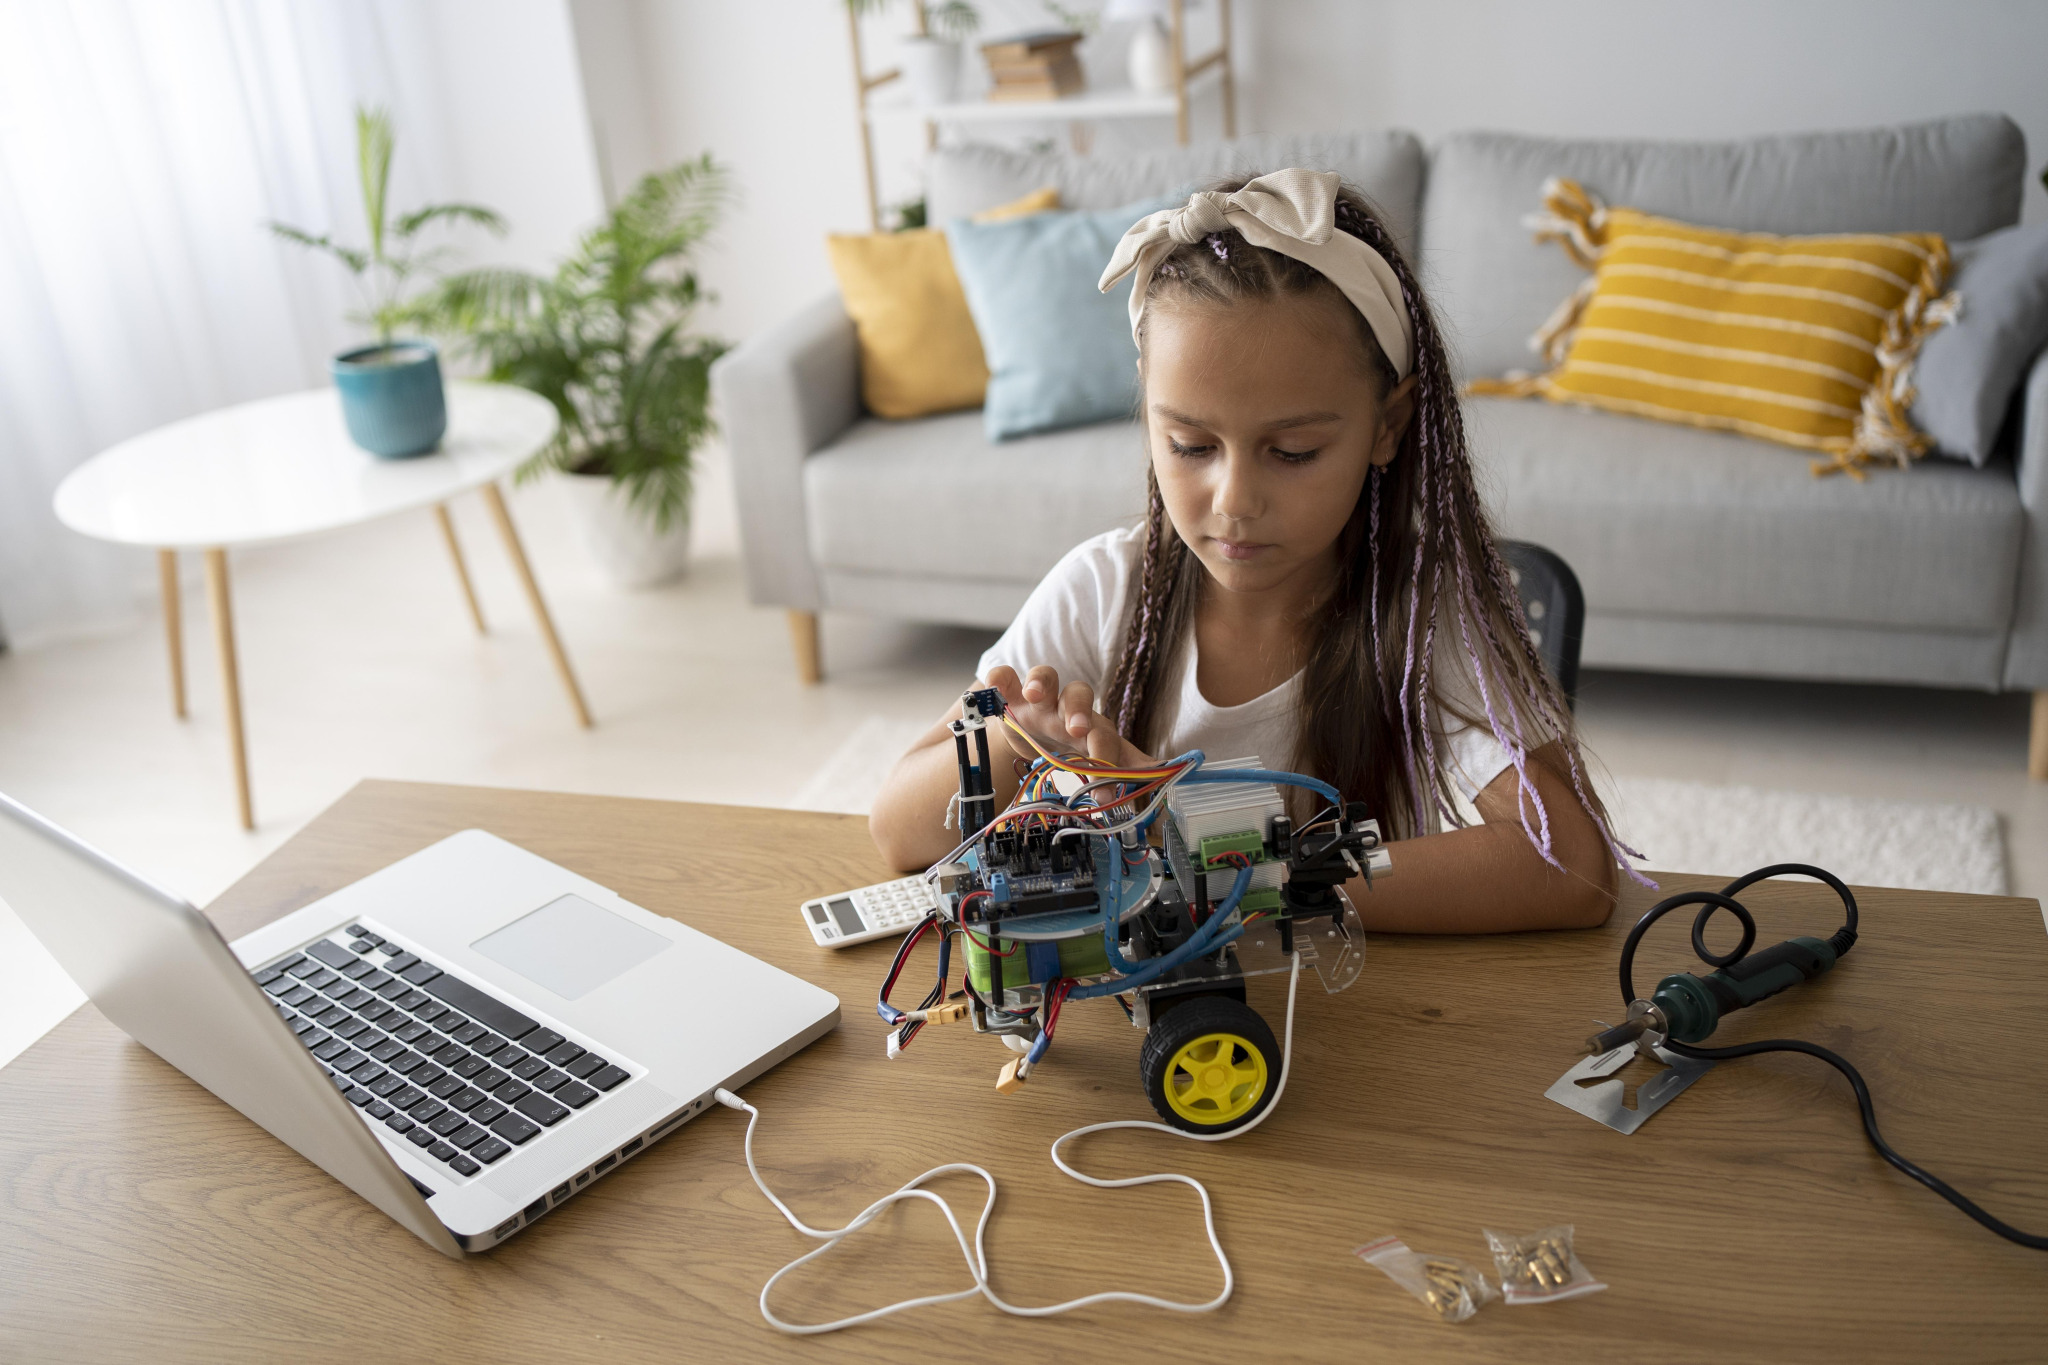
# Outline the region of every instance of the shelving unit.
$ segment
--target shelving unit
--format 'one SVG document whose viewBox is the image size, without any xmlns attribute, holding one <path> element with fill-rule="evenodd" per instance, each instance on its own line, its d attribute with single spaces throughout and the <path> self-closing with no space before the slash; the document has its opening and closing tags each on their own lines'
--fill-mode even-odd
<svg viewBox="0 0 2048 1365">
<path fill-rule="evenodd" d="M 1062 121 L 1073 126 L 1077 148 L 1082 145 L 1081 127 L 1099 120 L 1172 116 L 1179 145 L 1187 145 L 1191 137 L 1191 96 L 1211 83 L 1220 86 L 1223 137 L 1235 137 L 1235 90 L 1231 41 L 1231 0 L 1219 0 L 1219 43 L 1199 57 L 1188 55 L 1185 0 L 1170 0 L 1170 49 L 1175 70 L 1171 90 L 1152 96 L 1126 88 L 1088 89 L 1060 99 L 1040 101 L 997 101 L 984 99 L 926 106 L 913 105 L 899 84 L 901 71 L 893 68 L 871 75 L 867 73 L 859 22 L 849 9 L 849 33 L 855 74 L 866 188 L 872 229 L 881 230 L 879 194 L 874 155 L 874 125 L 883 119 L 914 118 L 924 122 L 928 147 L 936 145 L 939 128 L 947 125 Z M 913 5 L 919 35 L 925 32 L 922 7 Z"/>
</svg>

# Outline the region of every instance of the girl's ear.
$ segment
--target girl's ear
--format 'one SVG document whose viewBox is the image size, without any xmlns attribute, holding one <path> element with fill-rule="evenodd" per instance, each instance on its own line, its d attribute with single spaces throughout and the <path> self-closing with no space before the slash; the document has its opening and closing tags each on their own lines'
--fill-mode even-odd
<svg viewBox="0 0 2048 1365">
<path fill-rule="evenodd" d="M 1411 374 L 1388 392 L 1380 404 L 1379 426 L 1369 458 L 1374 467 L 1385 467 L 1394 460 L 1414 414 L 1417 375 Z"/>
</svg>

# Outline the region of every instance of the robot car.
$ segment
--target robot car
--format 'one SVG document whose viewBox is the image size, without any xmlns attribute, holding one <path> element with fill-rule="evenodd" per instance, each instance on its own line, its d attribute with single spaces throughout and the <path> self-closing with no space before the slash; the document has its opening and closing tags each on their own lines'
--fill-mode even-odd
<svg viewBox="0 0 2048 1365">
<path fill-rule="evenodd" d="M 959 846 L 926 874 L 936 884 L 938 907 L 907 933 L 877 999 L 892 1059 L 928 1024 L 969 1020 L 976 1032 L 998 1035 L 1016 1055 L 1000 1070 L 997 1090 L 1015 1094 L 1047 1054 L 1065 1002 L 1114 997 L 1144 1036 L 1139 1069 L 1146 1094 L 1163 1121 L 1186 1131 L 1218 1135 L 1255 1121 L 1276 1093 L 1284 1058 L 1270 1027 L 1246 1002 L 1245 978 L 1311 966 L 1331 994 L 1351 985 L 1362 966 L 1362 925 L 1339 884 L 1389 872 L 1377 823 L 1316 778 L 1264 769 L 1254 757 L 1212 763 L 1196 750 L 1153 768 L 1125 769 L 1066 751 L 1019 726 L 993 688 L 965 693 L 962 718 L 951 723 L 959 764 Z M 997 813 L 986 728 L 1003 723 L 1038 755 L 1022 771 L 1016 801 Z M 938 934 L 938 979 L 917 1009 L 898 1009 L 889 998 L 916 944 Z M 1305 788 L 1328 804 L 1298 827 L 1288 816 L 1280 787 Z M 949 973 L 956 938 L 965 952 L 964 981 L 953 990 Z"/>
</svg>

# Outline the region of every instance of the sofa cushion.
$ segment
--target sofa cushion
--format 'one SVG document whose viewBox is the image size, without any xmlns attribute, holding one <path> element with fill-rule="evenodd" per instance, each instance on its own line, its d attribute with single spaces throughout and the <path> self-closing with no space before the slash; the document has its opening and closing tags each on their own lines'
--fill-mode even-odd
<svg viewBox="0 0 2048 1365">
<path fill-rule="evenodd" d="M 1955 240 L 1976 237 L 2017 222 L 2026 161 L 2020 128 L 2002 115 L 1972 115 L 1898 127 L 1702 143 L 1549 139 L 1497 133 L 1455 134 L 1432 152 L 1422 212 L 1422 252 L 1426 278 L 1465 375 L 1490 375 L 1535 364 L 1526 340 L 1584 277 L 1584 271 L 1552 246 L 1536 243 L 1523 223 L 1549 175 L 1575 179 L 1603 200 L 1682 220 L 1738 230 L 1780 233 L 1933 231 Z"/>
<path fill-rule="evenodd" d="M 853 320 L 859 340 L 862 400 L 869 411 L 884 418 L 905 419 L 981 405 L 990 379 L 983 348 L 943 232 L 918 228 L 904 232 L 827 236 L 827 250 L 847 314 Z"/>
<path fill-rule="evenodd" d="M 2023 375 L 2048 341 L 2048 225 L 2011 227 L 1953 247 L 1955 271 L 1950 283 L 1963 302 L 1959 316 L 1926 341 L 1910 376 L 1918 392 L 1912 408 L 1913 420 L 1935 440 L 1941 452 L 1982 467 L 1988 461 Z"/>
<path fill-rule="evenodd" d="M 1589 613 L 1870 625 L 1959 631 L 2008 628 L 2024 518 L 2012 472 L 2001 462 L 1981 470 L 1942 460 L 1873 472 L 1865 479 L 1811 477 L 1804 453 L 1739 436 L 1560 406 L 1478 398 L 1466 404 L 1471 446 L 1481 488 L 1503 534 L 1550 547 L 1571 565 L 1583 585 Z"/>
<path fill-rule="evenodd" d="M 1138 199 L 1164 195 L 1182 196 L 1210 181 L 1229 175 L 1251 175 L 1295 166 L 1334 171 L 1364 192 L 1380 210 L 1404 251 L 1412 257 L 1423 178 L 1423 151 L 1416 137 L 1402 130 L 1337 134 L 1262 137 L 1121 155 L 1075 156 L 1051 153 L 1029 153 L 976 144 L 935 150 L 927 161 L 928 220 L 938 226 L 1047 185 L 1058 188 L 1063 206 L 1070 209 L 1111 209 Z"/>
<path fill-rule="evenodd" d="M 1547 399 L 1747 435 L 1830 454 L 1836 467 L 1852 470 L 1876 458 L 1896 465 L 1930 447 L 1899 399 L 1922 341 L 1954 315 L 1956 304 L 1943 290 L 1949 273 L 1948 246 L 1938 233 L 1763 234 L 1699 227 L 1620 206 L 1604 206 L 1573 181 L 1555 178 L 1545 185 L 1542 234 L 1594 273 L 1548 320 L 1537 337 L 1555 368 L 1528 380 L 1473 379 L 1471 390 L 1494 394 L 1538 393 Z"/>
<path fill-rule="evenodd" d="M 803 476 L 812 557 L 822 568 L 1034 584 L 1077 542 L 1143 514 L 1145 494 L 1142 430 L 1133 422 L 1106 423 L 993 444 L 984 437 L 980 413 L 967 412 L 902 424 L 863 420 L 805 461 Z"/>
<path fill-rule="evenodd" d="M 1138 353 L 1128 320 L 1132 280 L 1123 279 L 1106 292 L 1097 287 L 1104 266 L 1129 227 L 1170 202 L 1151 198 L 1110 210 L 1046 212 L 1012 221 L 983 224 L 955 219 L 945 231 L 988 366 L 984 418 L 987 436 L 993 441 L 1132 416 L 1136 406 Z"/>
</svg>

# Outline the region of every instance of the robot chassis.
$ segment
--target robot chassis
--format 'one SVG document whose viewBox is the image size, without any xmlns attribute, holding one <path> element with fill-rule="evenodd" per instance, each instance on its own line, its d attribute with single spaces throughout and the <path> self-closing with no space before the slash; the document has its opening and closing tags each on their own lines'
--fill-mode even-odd
<svg viewBox="0 0 2048 1365">
<path fill-rule="evenodd" d="M 965 1020 L 1017 1052 L 998 1074 L 997 1090 L 1014 1094 L 1046 1055 L 1066 1001 L 1114 996 L 1145 1037 L 1139 1059 L 1144 1091 L 1163 1120 L 1190 1133 L 1224 1133 L 1256 1120 L 1276 1091 L 1283 1059 L 1270 1027 L 1246 1002 L 1246 978 L 1311 966 L 1330 994 L 1351 986 L 1363 965 L 1362 924 L 1340 884 L 1388 874 L 1390 857 L 1365 809 L 1312 777 L 1264 770 L 1254 758 L 1211 763 L 1198 750 L 1149 769 L 1123 769 L 1061 750 L 1018 726 L 993 688 L 966 692 L 960 718 L 951 724 L 958 760 L 960 846 L 928 872 L 941 905 L 906 936 L 877 1000 L 893 1059 L 925 1025 Z M 996 813 L 987 726 L 1004 723 L 1036 752 L 1010 808 Z M 897 1009 L 888 998 L 916 942 L 939 932 L 938 981 L 916 1010 Z M 1307 787 L 1330 805 L 1297 830 L 1278 787 Z M 956 937 L 965 945 L 963 989 L 948 992 L 950 956 Z"/>
</svg>

